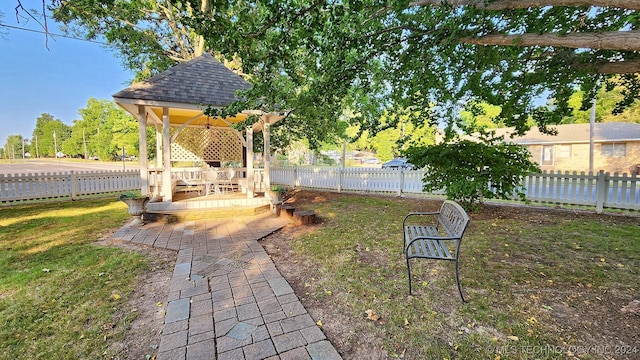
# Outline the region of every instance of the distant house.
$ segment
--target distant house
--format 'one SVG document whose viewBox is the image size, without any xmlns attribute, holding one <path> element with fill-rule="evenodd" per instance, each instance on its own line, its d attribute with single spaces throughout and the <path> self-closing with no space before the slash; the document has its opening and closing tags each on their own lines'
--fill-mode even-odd
<svg viewBox="0 0 640 360">
<path fill-rule="evenodd" d="M 507 139 L 528 148 L 532 155 L 533 160 L 539 164 L 541 170 L 582 171 L 589 172 L 590 146 L 590 124 L 566 124 L 553 126 L 558 131 L 556 136 L 541 134 L 536 128 L 531 130 L 525 135 L 510 139 L 509 134 L 513 133 L 513 128 L 507 128 L 495 129 L 497 135 L 502 135 Z M 593 139 L 594 144 L 593 155 L 594 172 L 602 171 L 613 173 L 630 173 L 630 167 L 640 165 L 640 124 L 616 122 L 609 123 L 596 123 Z"/>
</svg>

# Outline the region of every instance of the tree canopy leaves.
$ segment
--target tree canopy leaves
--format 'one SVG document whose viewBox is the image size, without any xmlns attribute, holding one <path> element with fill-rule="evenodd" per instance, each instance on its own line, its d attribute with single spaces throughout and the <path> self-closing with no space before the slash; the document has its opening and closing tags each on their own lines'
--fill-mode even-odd
<svg viewBox="0 0 640 360">
<path fill-rule="evenodd" d="M 36 125 L 32 135 L 32 148 L 35 149 L 35 154 L 31 154 L 34 156 L 43 157 L 43 156 L 54 157 L 56 153 L 61 151 L 61 146 L 63 141 L 70 137 L 71 132 L 71 128 L 59 119 L 55 119 L 53 115 L 46 113 L 42 113 L 36 120 Z"/>
<path fill-rule="evenodd" d="M 248 97 L 296 111 L 292 116 L 317 126 L 336 123 L 346 108 L 358 115 L 350 119 L 363 129 L 374 132 L 383 130 L 380 114 L 409 111 L 414 122 L 445 126 L 453 131 L 462 111 L 472 109 L 480 102 L 502 107 L 495 121 L 523 132 L 530 128 L 530 119 L 544 131 L 549 124 L 559 124 L 563 117 L 572 114 L 567 100 L 578 86 L 590 99 L 601 85 L 617 76 L 624 85 L 624 99 L 617 104 L 621 107 L 628 106 L 637 98 L 638 49 L 628 47 L 629 39 L 636 39 L 638 20 L 635 2 L 616 3 L 601 1 L 595 6 L 589 1 L 566 1 L 526 2 L 529 7 L 521 7 L 514 1 L 452 1 L 397 1 L 386 5 L 376 0 L 332 2 L 321 1 L 257 2 L 233 13 L 231 33 L 212 28 L 203 13 L 191 25 L 205 36 L 208 45 L 215 46 L 224 54 L 237 54 L 243 61 L 243 71 L 253 75 L 254 88 Z M 546 105 L 540 98 L 553 98 L 553 106 Z"/>
<path fill-rule="evenodd" d="M 103 35 L 133 69 L 163 69 L 172 61 L 181 61 L 195 54 L 195 44 L 201 35 L 206 43 L 204 49 L 241 62 L 241 70 L 254 87 L 243 95 L 245 108 L 288 111 L 287 135 L 308 137 L 311 147 L 317 147 L 322 140 L 344 131 L 345 111 L 354 114 L 345 120 L 363 131 L 374 133 L 395 125 L 381 122 L 381 114 L 408 114 L 415 124 L 440 125 L 451 136 L 457 128 L 461 111 L 481 112 L 480 103 L 501 107 L 494 121 L 524 132 L 533 124 L 546 131 L 546 125 L 558 123 L 573 112 L 569 100 L 576 88 L 581 88 L 588 103 L 600 87 L 615 78 L 622 87 L 622 98 L 616 105 L 620 111 L 638 98 L 640 61 L 637 47 L 640 1 L 584 0 L 512 1 L 508 0 L 402 1 L 352 0 L 343 1 L 307 0 L 239 2 L 199 0 L 148 0 L 130 1 L 54 0 L 52 4 L 58 20 L 77 25 L 88 36 Z M 552 107 L 544 103 L 544 98 L 554 99 Z"/>
<path fill-rule="evenodd" d="M 62 143 L 64 153 L 73 155 L 80 154 L 88 156 L 97 156 L 103 160 L 110 160 L 117 154 L 121 154 L 123 149 L 127 155 L 139 155 L 138 123 L 134 118 L 110 100 L 90 98 L 87 102 L 86 107 L 79 110 L 80 119 L 74 120 L 70 137 Z"/>
</svg>

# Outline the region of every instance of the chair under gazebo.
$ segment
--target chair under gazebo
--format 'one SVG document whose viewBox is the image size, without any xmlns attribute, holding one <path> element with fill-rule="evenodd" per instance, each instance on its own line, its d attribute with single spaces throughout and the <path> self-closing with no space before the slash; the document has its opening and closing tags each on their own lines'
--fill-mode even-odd
<svg viewBox="0 0 640 360">
<path fill-rule="evenodd" d="M 147 205 L 147 212 L 205 209 L 235 206 L 262 206 L 270 204 L 261 194 L 270 188 L 269 170 L 270 166 L 270 126 L 284 117 L 280 114 L 268 113 L 257 110 L 247 110 L 227 118 L 207 116 L 204 111 L 207 106 L 221 108 L 236 100 L 236 91 L 248 89 L 250 85 L 208 53 L 178 65 L 147 80 L 133 84 L 113 95 L 114 101 L 137 119 L 139 123 L 139 134 L 141 185 L 141 194 L 150 196 L 154 200 Z M 149 161 L 146 132 L 148 127 L 156 128 L 156 148 L 155 161 Z M 255 160 L 253 149 L 253 135 L 261 131 L 264 137 L 264 149 L 259 164 Z M 252 116 L 258 116 L 259 121 L 239 132 L 232 126 Z"/>
</svg>

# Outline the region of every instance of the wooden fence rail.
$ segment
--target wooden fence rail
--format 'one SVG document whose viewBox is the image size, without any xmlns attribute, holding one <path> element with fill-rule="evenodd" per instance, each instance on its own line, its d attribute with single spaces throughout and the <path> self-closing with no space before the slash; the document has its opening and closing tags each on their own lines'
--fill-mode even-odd
<svg viewBox="0 0 640 360">
<path fill-rule="evenodd" d="M 73 200 L 90 195 L 114 193 L 131 190 L 139 190 L 141 186 L 140 170 L 126 170 L 124 171 L 100 171 L 45 173 L 11 174 L 6 175 L 0 174 L 0 204 L 7 204 L 24 201 L 47 199 L 69 198 Z"/>
<path fill-rule="evenodd" d="M 569 205 L 593 206 L 599 214 L 605 208 L 640 210 L 640 179 L 635 175 L 629 176 L 625 174 L 561 172 L 545 172 L 540 174 L 532 173 L 523 179 L 521 187 L 529 201 Z M 406 194 L 424 194 L 422 179 L 425 174 L 425 170 L 404 170 L 369 168 L 328 168 L 320 167 L 312 168 L 285 167 L 271 169 L 271 183 L 280 185 L 338 191 L 393 193 L 399 196 Z M 444 191 L 430 193 L 436 195 L 443 195 Z"/>
</svg>

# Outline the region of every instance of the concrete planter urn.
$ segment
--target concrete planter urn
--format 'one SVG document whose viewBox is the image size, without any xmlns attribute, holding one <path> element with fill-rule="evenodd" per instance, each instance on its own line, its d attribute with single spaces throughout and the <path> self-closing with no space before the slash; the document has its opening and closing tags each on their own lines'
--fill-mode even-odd
<svg viewBox="0 0 640 360">
<path fill-rule="evenodd" d="M 150 198 L 146 196 L 137 196 L 125 193 L 125 194 L 120 195 L 119 199 L 128 205 L 128 213 L 134 217 L 136 217 L 133 222 L 136 224 L 142 223 L 143 219 L 142 217 L 145 211 L 146 204 L 149 202 Z"/>
<path fill-rule="evenodd" d="M 282 187 L 274 186 L 272 189 L 265 191 L 265 196 L 269 201 L 271 206 L 271 210 L 277 215 L 279 215 L 281 204 L 285 201 L 286 188 Z"/>
<path fill-rule="evenodd" d="M 283 201 L 285 192 L 277 191 L 270 190 L 266 192 L 266 195 L 269 200 L 272 204 L 281 204 Z"/>
</svg>

